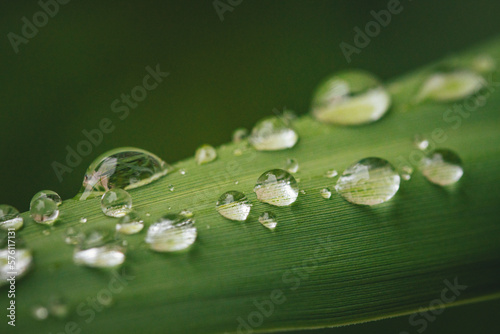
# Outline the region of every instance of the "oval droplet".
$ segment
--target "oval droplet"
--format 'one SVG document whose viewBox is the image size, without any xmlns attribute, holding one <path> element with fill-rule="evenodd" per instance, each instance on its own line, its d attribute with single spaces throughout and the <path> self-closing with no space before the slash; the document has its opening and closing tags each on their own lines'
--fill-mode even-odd
<svg viewBox="0 0 500 334">
<path fill-rule="evenodd" d="M 132 198 L 129 193 L 122 189 L 116 188 L 107 191 L 101 198 L 101 208 L 104 214 L 111 217 L 122 217 L 129 213 L 132 209 Z"/>
<path fill-rule="evenodd" d="M 116 231 L 120 233 L 129 235 L 138 233 L 139 232 L 143 229 L 144 225 L 144 223 L 142 219 L 135 213 L 134 212 L 130 212 L 130 213 L 122 217 L 116 225 Z"/>
<path fill-rule="evenodd" d="M 15 208 L 9 205 L 2 204 L 0 207 L 0 228 L 6 230 L 13 229 L 17 231 L 23 226 L 23 219 L 20 215 L 19 211 Z"/>
<path fill-rule="evenodd" d="M 205 145 L 200 146 L 197 150 L 195 154 L 195 160 L 199 166 L 200 165 L 205 164 L 214 161 L 217 157 L 217 153 L 215 149 L 215 148 L 210 145 L 205 144 Z"/>
<path fill-rule="evenodd" d="M 297 142 L 299 137 L 295 130 L 285 122 L 282 118 L 276 117 L 268 117 L 258 122 L 253 129 L 249 139 L 250 144 L 257 150 L 262 151 L 273 151 L 287 149 L 293 147 Z"/>
<path fill-rule="evenodd" d="M 370 157 L 360 160 L 347 168 L 339 178 L 335 187 L 336 190 L 343 198 L 352 203 L 362 205 L 376 205 L 387 201 L 393 197 L 399 189 L 400 183 L 400 177 L 393 166 L 387 161 L 383 159 Z"/>
<path fill-rule="evenodd" d="M 146 185 L 156 180 L 165 175 L 173 169 L 170 166 L 157 156 L 147 151 L 135 148 L 128 147 L 124 147 L 109 151 L 100 156 L 91 164 L 86 173 L 83 183 L 83 187 L 80 193 L 77 197 L 81 200 L 98 196 L 100 196 L 109 189 L 118 188 L 127 190 Z"/>
<path fill-rule="evenodd" d="M 416 99 L 418 101 L 420 101 L 428 99 L 443 102 L 455 101 L 463 99 L 479 91 L 485 84 L 484 78 L 472 71 L 468 70 L 455 70 L 447 72 L 438 72 L 431 75 L 424 83 Z"/>
<path fill-rule="evenodd" d="M 460 157 L 453 151 L 445 149 L 438 149 L 431 152 L 420 161 L 420 169 L 423 175 L 431 182 L 443 186 L 450 185 L 458 181 L 463 176 L 463 169 Z"/>
<path fill-rule="evenodd" d="M 323 198 L 328 199 L 330 199 L 332 195 L 331 191 L 327 188 L 324 188 L 320 190 L 320 194 Z"/>
<path fill-rule="evenodd" d="M 149 227 L 145 242 L 148 243 L 151 249 L 158 252 L 171 252 L 184 250 L 191 246 L 195 242 L 197 235 L 197 230 L 194 224 L 194 220 L 177 214 L 167 214 Z"/>
<path fill-rule="evenodd" d="M 265 212 L 263 212 L 259 217 L 259 222 L 265 227 L 271 230 L 273 230 L 276 228 L 277 224 L 277 219 L 275 214 L 271 212 L 267 211 Z"/>
<path fill-rule="evenodd" d="M 390 106 L 391 102 L 390 96 L 379 80 L 371 74 L 364 71 L 356 70 L 350 70 L 333 75 L 329 78 L 318 87 L 314 96 L 312 104 L 312 114 L 319 120 L 326 123 L 345 125 L 356 125 L 374 122 L 379 119 L 386 113 Z"/>
<path fill-rule="evenodd" d="M 337 176 L 338 174 L 339 173 L 335 170 L 334 169 L 330 170 L 327 170 L 325 173 L 325 177 L 329 178 L 333 178 Z"/>
<path fill-rule="evenodd" d="M 75 264 L 95 268 L 116 268 L 123 264 L 125 260 L 125 249 L 122 243 L 111 239 L 107 233 L 100 231 L 91 231 L 75 249 L 73 256 L 73 260 Z"/>
<path fill-rule="evenodd" d="M 33 258 L 32 255 L 31 250 L 22 248 L 16 245 L 15 254 L 9 254 L 9 248 L 0 249 L 0 286 L 6 284 L 8 279 L 12 276 L 16 276 L 16 279 L 20 278 L 25 275 L 31 266 Z"/>
<path fill-rule="evenodd" d="M 40 197 L 31 202 L 30 209 L 30 215 L 37 223 L 52 226 L 59 216 L 60 211 L 59 211 L 57 203 L 53 200 L 48 197 Z"/>
<path fill-rule="evenodd" d="M 245 221 L 248 217 L 250 213 L 252 205 L 244 194 L 240 192 L 236 191 L 229 191 L 223 194 L 222 194 L 216 204 L 216 209 L 220 215 L 228 219 L 235 221 Z"/>
<path fill-rule="evenodd" d="M 259 177 L 253 191 L 255 192 L 259 201 L 278 206 L 287 206 L 292 204 L 296 201 L 299 194 L 299 190 L 297 182 L 293 176 L 286 171 L 279 169 L 274 169 L 264 173 Z"/>
</svg>

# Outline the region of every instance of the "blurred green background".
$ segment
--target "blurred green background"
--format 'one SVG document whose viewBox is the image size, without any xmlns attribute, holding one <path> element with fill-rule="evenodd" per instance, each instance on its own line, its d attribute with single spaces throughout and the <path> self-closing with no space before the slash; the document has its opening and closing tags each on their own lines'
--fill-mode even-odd
<svg viewBox="0 0 500 334">
<path fill-rule="evenodd" d="M 372 18 L 370 11 L 386 9 L 388 1 L 245 1 L 224 13 L 224 21 L 220 20 L 211 1 L 158 1 L 72 1 L 59 7 L 59 12 L 26 44 L 20 44 L 18 54 L 14 52 L 7 36 L 10 31 L 21 36 L 24 15 L 30 20 L 41 9 L 37 1 L 3 1 L 0 5 L 1 58 L 0 149 L 3 155 L 0 165 L 1 203 L 14 205 L 21 211 L 26 211 L 33 194 L 42 189 L 55 189 L 64 199 L 74 196 L 80 187 L 84 172 L 93 159 L 107 150 L 121 146 L 135 146 L 149 150 L 171 163 L 191 156 L 201 143 L 219 145 L 230 140 L 232 131 L 239 126 L 250 128 L 258 119 L 286 106 L 300 114 L 307 113 L 312 91 L 321 79 L 331 72 L 353 67 L 366 69 L 387 80 L 497 35 L 500 31 L 500 1 L 402 0 L 402 13 L 393 16 L 389 25 L 383 28 L 359 54 L 353 54 L 351 64 L 347 63 L 339 46 L 342 41 L 353 45 L 354 27 L 363 28 Z M 469 333 L 477 322 L 487 322 L 490 328 L 500 329 L 494 318 L 500 303 L 492 302 L 445 311 L 426 333 Z M 54 161 L 65 163 L 67 145 L 74 149 L 85 138 L 81 131 L 97 129 L 102 118 L 110 118 L 115 128 L 69 173 L 64 174 L 61 183 L 52 167 Z M 111 103 L 142 83 L 146 65 L 154 68 L 157 64 L 170 75 L 122 120 L 111 110 Z M 323 332 L 354 333 L 362 332 L 398 333 L 409 329 L 406 317 L 356 327 L 330 330 Z"/>
</svg>

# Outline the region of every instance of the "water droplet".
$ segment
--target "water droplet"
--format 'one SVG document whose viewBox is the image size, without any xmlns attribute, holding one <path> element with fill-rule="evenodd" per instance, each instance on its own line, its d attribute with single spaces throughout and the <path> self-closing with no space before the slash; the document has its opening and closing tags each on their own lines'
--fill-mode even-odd
<svg viewBox="0 0 500 334">
<path fill-rule="evenodd" d="M 488 55 L 477 55 L 472 61 L 472 69 L 480 73 L 486 73 L 494 71 L 496 67 L 496 62 L 494 58 Z"/>
<path fill-rule="evenodd" d="M 258 122 L 253 129 L 249 139 L 249 141 L 254 148 L 260 151 L 270 151 L 281 150 L 294 147 L 298 140 L 298 134 L 287 124 L 279 117 L 268 117 Z"/>
<path fill-rule="evenodd" d="M 421 135 L 418 134 L 414 136 L 414 144 L 418 149 L 424 151 L 428 149 L 429 143 L 428 139 L 424 137 Z"/>
<path fill-rule="evenodd" d="M 233 153 L 234 156 L 240 156 L 244 153 L 243 152 L 240 148 L 238 148 L 234 150 Z"/>
<path fill-rule="evenodd" d="M 223 194 L 222 194 L 216 204 L 216 211 L 224 217 L 231 220 L 238 221 L 245 221 L 248 217 L 250 213 L 252 205 L 244 194 L 240 192 L 236 191 L 229 191 Z"/>
<path fill-rule="evenodd" d="M 83 223 L 87 223 L 88 219 L 87 221 L 87 218 L 83 217 L 81 217 L 79 221 L 79 222 L 83 224 Z"/>
<path fill-rule="evenodd" d="M 337 176 L 338 174 L 338 172 L 336 170 L 332 169 L 333 170 L 329 170 L 325 172 L 325 177 L 329 178 L 333 178 Z"/>
<path fill-rule="evenodd" d="M 38 223 L 46 225 L 53 225 L 59 216 L 60 211 L 59 211 L 57 203 L 53 200 L 47 197 L 40 197 L 31 202 L 30 207 L 30 213 L 32 218 Z"/>
<path fill-rule="evenodd" d="M 179 214 L 184 217 L 188 218 L 192 218 L 194 215 L 195 214 L 191 211 L 187 209 L 182 210 Z"/>
<path fill-rule="evenodd" d="M 0 285 L 5 284 L 8 278 L 12 276 L 19 278 L 23 276 L 27 272 L 31 265 L 33 259 L 32 255 L 31 250 L 19 247 L 19 243 L 17 243 L 15 249 L 11 247 L 7 247 L 0 250 Z M 15 261 L 11 261 L 14 257 Z M 14 251 L 14 254 L 11 253 Z"/>
<path fill-rule="evenodd" d="M 443 186 L 449 185 L 455 183 L 462 177 L 463 173 L 462 163 L 461 160 L 457 154 L 450 150 L 444 149 L 438 149 L 425 156 L 420 163 L 420 169 L 423 175 L 431 182 Z"/>
<path fill-rule="evenodd" d="M 12 228 L 15 230 L 19 230 L 23 225 L 23 219 L 20 215 L 18 210 L 10 205 L 6 205 L 2 204 L 0 207 L 0 228 L 5 229 L 3 230 L 8 230 Z"/>
<path fill-rule="evenodd" d="M 332 195 L 331 191 L 327 188 L 324 188 L 320 190 L 320 193 L 322 197 L 326 199 L 330 199 Z"/>
<path fill-rule="evenodd" d="M 116 231 L 120 233 L 129 235 L 131 234 L 135 234 L 139 232 L 143 229 L 144 225 L 144 223 L 142 219 L 135 213 L 134 212 L 130 212 L 130 213 L 126 215 L 121 218 L 120 219 L 116 226 Z"/>
<path fill-rule="evenodd" d="M 277 225 L 277 221 L 276 216 L 274 213 L 267 211 L 265 212 L 263 212 L 259 217 L 259 222 L 265 227 L 271 230 L 273 230 L 275 229 Z"/>
<path fill-rule="evenodd" d="M 239 181 L 237 180 L 233 183 L 236 185 L 240 184 L 239 183 Z"/>
<path fill-rule="evenodd" d="M 69 308 L 67 302 L 63 299 L 59 297 L 51 297 L 47 306 L 50 315 L 57 318 L 62 319 L 66 318 L 69 313 Z"/>
<path fill-rule="evenodd" d="M 249 132 L 247 129 L 243 128 L 237 128 L 233 133 L 232 139 L 234 143 L 238 143 L 248 137 Z"/>
<path fill-rule="evenodd" d="M 379 80 L 371 74 L 360 70 L 348 70 L 332 76 L 320 85 L 316 91 L 312 104 L 312 114 L 319 120 L 326 123 L 345 125 L 355 125 L 373 122 L 381 118 L 387 111 L 391 103 L 390 96 Z"/>
<path fill-rule="evenodd" d="M 81 191 L 81 195 L 77 196 L 81 200 L 93 197 L 100 196 L 109 189 L 118 188 L 127 190 L 146 185 L 156 180 L 170 172 L 172 168 L 157 156 L 147 151 L 135 148 L 126 147 L 120 148 L 107 152 L 99 157 L 91 164 L 86 173 Z"/>
<path fill-rule="evenodd" d="M 296 201 L 299 194 L 298 184 L 294 177 L 286 171 L 279 169 L 275 169 L 266 172 L 260 176 L 253 191 L 255 192 L 259 201 L 278 206 L 286 206 L 290 205 Z"/>
<path fill-rule="evenodd" d="M 304 190 L 300 190 L 300 192 L 299 190 L 300 194 L 306 195 L 308 193 Z"/>
<path fill-rule="evenodd" d="M 34 201 L 35 201 L 39 198 L 48 198 L 54 201 L 56 204 L 58 206 L 62 204 L 62 200 L 60 196 L 55 192 L 50 190 L 44 190 L 40 191 L 33 196 L 30 202 L 30 206 L 32 205 Z"/>
<path fill-rule="evenodd" d="M 293 158 L 289 158 L 288 160 L 287 158 L 286 164 L 284 169 L 288 171 L 290 173 L 297 173 L 299 169 L 299 164 L 297 160 Z"/>
<path fill-rule="evenodd" d="M 148 217 L 152 216 L 151 215 L 148 211 L 145 215 Z"/>
<path fill-rule="evenodd" d="M 187 170 L 183 169 L 180 169 L 179 172 L 181 175 L 186 175 L 187 174 Z"/>
<path fill-rule="evenodd" d="M 174 185 L 170 184 L 168 186 L 168 190 L 171 192 L 173 192 L 175 189 Z"/>
<path fill-rule="evenodd" d="M 129 213 L 132 209 L 132 199 L 129 193 L 122 189 L 116 188 L 107 191 L 102 197 L 101 202 L 101 208 L 104 214 L 111 217 L 122 217 Z"/>
<path fill-rule="evenodd" d="M 78 229 L 79 228 L 70 227 L 65 230 L 64 236 L 64 240 L 66 244 L 71 245 L 76 245 L 82 242 L 85 238 L 85 234 Z"/>
<path fill-rule="evenodd" d="M 161 218 L 155 223 L 150 226 L 145 240 L 150 246 L 152 250 L 160 252 L 169 252 L 178 251 L 186 249 L 195 242 L 197 235 L 197 230 L 194 224 L 194 220 L 182 216 L 177 214 L 167 214 Z"/>
<path fill-rule="evenodd" d="M 199 166 L 200 165 L 205 164 L 214 161 L 217 157 L 217 153 L 214 147 L 205 144 L 198 148 L 195 154 L 195 160 Z"/>
<path fill-rule="evenodd" d="M 469 70 L 455 70 L 447 72 L 438 72 L 431 75 L 424 83 L 416 99 L 418 101 L 420 101 L 428 99 L 443 102 L 454 101 L 463 99 L 479 91 L 485 84 L 485 80 L 479 75 Z"/>
<path fill-rule="evenodd" d="M 44 320 L 48 318 L 49 313 L 46 307 L 38 305 L 34 307 L 33 308 L 32 313 L 34 318 L 37 320 Z"/>
<path fill-rule="evenodd" d="M 125 260 L 125 250 L 122 244 L 118 241 L 112 240 L 106 233 L 99 231 L 91 231 L 85 238 L 75 249 L 73 256 L 74 263 L 78 265 L 82 265 L 93 268 L 114 268 L 120 266 Z"/>
<path fill-rule="evenodd" d="M 393 166 L 386 160 L 379 158 L 365 158 L 347 168 L 339 178 L 335 187 L 336 191 L 349 202 L 362 205 L 376 205 L 387 201 L 393 197 L 399 189 L 400 183 L 400 177 Z"/>
<path fill-rule="evenodd" d="M 404 165 L 406 166 L 401 167 L 400 174 L 402 179 L 406 181 L 408 181 L 410 180 L 413 173 L 413 168 L 410 166 Z"/>
</svg>

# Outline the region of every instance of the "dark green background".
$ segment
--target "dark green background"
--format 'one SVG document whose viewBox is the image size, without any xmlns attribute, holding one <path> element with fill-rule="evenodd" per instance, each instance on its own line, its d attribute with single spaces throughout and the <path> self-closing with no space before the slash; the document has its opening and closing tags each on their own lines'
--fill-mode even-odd
<svg viewBox="0 0 500 334">
<path fill-rule="evenodd" d="M 97 155 L 118 146 L 136 146 L 152 151 L 170 163 L 189 157 L 199 145 L 205 143 L 219 145 L 230 140 L 232 131 L 241 126 L 249 128 L 260 118 L 286 106 L 301 114 L 307 112 L 313 89 L 323 77 L 334 71 L 355 67 L 371 70 L 385 81 L 500 33 L 500 2 L 488 0 L 476 1 L 460 1 L 402 0 L 403 9 L 358 55 L 354 54 L 349 65 L 343 57 L 339 45 L 342 41 L 353 44 L 354 26 L 364 27 L 372 18 L 369 11 L 386 9 L 388 1 L 244 1 L 220 21 L 210 1 L 74 1 L 60 6 L 58 14 L 15 54 L 7 37 L 8 32 L 20 33 L 23 15 L 30 19 L 40 8 L 36 1 L 3 1 L 0 6 L 1 59 L 0 146 L 2 157 L 0 165 L 1 203 L 10 204 L 25 212 L 32 194 L 42 189 L 54 189 L 64 198 L 72 197 L 78 190 L 86 168 Z M 425 333 L 471 333 L 483 322 L 493 329 L 499 302 L 447 310 Z M 116 127 L 73 172 L 65 175 L 63 182 L 59 182 L 51 166 L 53 161 L 64 163 L 67 145 L 73 148 L 86 137 L 80 132 L 97 128 L 101 118 L 111 118 Z M 148 67 L 158 65 L 171 75 L 122 121 L 110 109 L 111 102 L 141 83 Z M 406 330 L 413 332 L 404 318 L 326 332 L 351 333 L 365 332 L 396 333 Z M 499 324 L 490 332 L 498 332 Z"/>
</svg>

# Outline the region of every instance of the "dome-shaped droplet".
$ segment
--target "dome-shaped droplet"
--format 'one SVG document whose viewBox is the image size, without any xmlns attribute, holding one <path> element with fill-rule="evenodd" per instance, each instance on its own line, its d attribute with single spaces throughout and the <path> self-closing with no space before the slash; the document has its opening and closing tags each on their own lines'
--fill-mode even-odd
<svg viewBox="0 0 500 334">
<path fill-rule="evenodd" d="M 194 220 L 177 214 L 167 214 L 161 218 L 155 223 L 150 226 L 145 240 L 150 246 L 152 250 L 160 252 L 169 252 L 178 251 L 186 249 L 195 242 L 197 235 L 197 230 L 194 224 Z"/>
<path fill-rule="evenodd" d="M 131 234 L 135 234 L 139 232 L 143 229 L 144 225 L 144 223 L 142 219 L 134 212 L 130 212 L 130 213 L 126 215 L 121 218 L 120 219 L 116 226 L 116 231 L 120 233 L 129 235 Z"/>
<path fill-rule="evenodd" d="M 443 186 L 452 184 L 458 181 L 463 176 L 463 169 L 461 160 L 457 154 L 452 151 L 445 149 L 438 149 L 431 152 L 420 161 L 420 169 L 423 175 L 431 182 Z"/>
<path fill-rule="evenodd" d="M 139 187 L 150 183 L 165 175 L 172 170 L 170 166 L 158 157 L 150 152 L 135 148 L 125 147 L 109 151 L 99 157 L 91 164 L 86 173 L 81 194 L 76 196 L 81 200 L 102 195 L 105 191 L 115 188 L 119 188 L 127 190 Z"/>
<path fill-rule="evenodd" d="M 29 269 L 31 265 L 33 259 L 31 251 L 29 249 L 21 248 L 17 244 L 14 252 L 10 249 L 8 247 L 0 249 L 0 286 L 6 284 L 11 277 L 15 277 L 17 279 L 23 276 Z"/>
<path fill-rule="evenodd" d="M 420 101 L 428 99 L 443 102 L 454 101 L 463 99 L 479 91 L 485 84 L 484 78 L 473 71 L 461 69 L 463 70 L 458 70 L 438 72 L 430 75 L 423 85 L 415 100 Z"/>
<path fill-rule="evenodd" d="M 33 219 L 38 223 L 46 225 L 52 225 L 56 221 L 59 216 L 59 212 L 58 205 L 55 201 L 48 197 L 39 197 L 30 203 L 30 214 Z"/>
<path fill-rule="evenodd" d="M 256 194 L 259 201 L 278 206 L 286 206 L 290 205 L 296 201 L 299 194 L 299 190 L 297 182 L 293 176 L 286 171 L 279 169 L 275 169 L 266 172 L 259 177 L 255 186 L 254 191 Z"/>
<path fill-rule="evenodd" d="M 73 260 L 75 264 L 95 268 L 114 268 L 120 266 L 125 260 L 125 250 L 124 245 L 110 238 L 110 236 L 104 232 L 100 231 L 91 231 L 85 238 L 75 249 L 73 256 Z"/>
<path fill-rule="evenodd" d="M 58 206 L 62 204 L 62 200 L 60 196 L 55 192 L 51 190 L 43 190 L 41 191 L 40 191 L 33 196 L 30 203 L 30 207 L 32 205 L 34 201 L 35 201 L 39 198 L 48 198 L 54 201 Z"/>
<path fill-rule="evenodd" d="M 376 205 L 387 201 L 393 197 L 399 189 L 400 183 L 400 177 L 393 166 L 387 160 L 372 157 L 363 159 L 347 168 L 339 178 L 335 187 L 336 191 L 349 202 L 362 205 Z"/>
<path fill-rule="evenodd" d="M 228 191 L 220 196 L 220 197 L 216 204 L 216 211 L 224 217 L 231 220 L 238 221 L 245 221 L 248 217 L 250 213 L 252 205 L 244 194 L 240 192 L 236 191 Z"/>
<path fill-rule="evenodd" d="M 337 176 L 338 174 L 337 170 L 333 169 L 331 170 L 327 170 L 325 173 L 325 177 L 329 178 L 333 178 Z"/>
<path fill-rule="evenodd" d="M 233 133 L 232 140 L 234 143 L 238 143 L 248 137 L 249 132 L 247 129 L 243 128 L 237 128 Z"/>
<path fill-rule="evenodd" d="M 110 190 L 109 190 L 102 196 L 101 203 L 101 208 L 104 214 L 111 217 L 122 217 L 129 213 L 132 209 L 132 198 L 129 193 L 122 189 L 115 188 Z"/>
<path fill-rule="evenodd" d="M 199 166 L 200 165 L 205 164 L 214 161 L 217 157 L 217 153 L 215 149 L 215 148 L 210 145 L 201 145 L 197 150 L 195 154 L 195 160 Z"/>
<path fill-rule="evenodd" d="M 277 224 L 277 219 L 275 214 L 271 212 L 267 211 L 265 212 L 263 212 L 259 217 L 259 222 L 265 227 L 271 230 L 273 230 L 276 228 Z"/>
<path fill-rule="evenodd" d="M 293 147 L 297 142 L 299 137 L 295 130 L 281 118 L 277 117 L 268 117 L 258 122 L 253 129 L 249 139 L 250 144 L 256 149 L 260 151 L 271 151 L 287 149 Z"/>
<path fill-rule="evenodd" d="M 355 125 L 373 122 L 381 118 L 388 111 L 391 101 L 390 96 L 379 80 L 371 74 L 363 71 L 355 70 L 350 70 L 333 75 L 324 82 L 318 87 L 313 99 L 312 106 L 312 114 L 319 120 L 326 123 L 345 125 Z"/>
<path fill-rule="evenodd" d="M 331 191 L 327 188 L 324 188 L 320 190 L 320 194 L 323 198 L 328 199 L 330 199 L 332 195 Z"/>
<path fill-rule="evenodd" d="M 300 165 L 299 167 L 299 162 L 296 160 L 298 159 L 290 158 L 286 161 L 285 167 L 284 169 L 293 174 L 298 172 Z"/>
<path fill-rule="evenodd" d="M 2 204 L 0 207 L 0 228 L 6 230 L 12 229 L 19 230 L 23 225 L 23 219 L 20 215 L 17 209 L 9 205 Z"/>
</svg>

